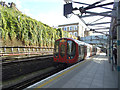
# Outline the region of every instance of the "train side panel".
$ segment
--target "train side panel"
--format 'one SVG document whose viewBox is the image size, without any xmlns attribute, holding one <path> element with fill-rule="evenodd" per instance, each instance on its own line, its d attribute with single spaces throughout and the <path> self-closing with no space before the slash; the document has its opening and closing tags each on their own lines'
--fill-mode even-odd
<svg viewBox="0 0 120 90">
<path fill-rule="evenodd" d="M 54 57 L 53 55 L 54 62 L 61 63 L 65 63 L 69 64 L 68 63 L 72 64 L 84 59 L 87 57 L 89 57 L 94 55 L 99 52 L 100 52 L 100 48 L 96 48 L 96 47 L 81 41 L 76 40 L 68 38 L 62 38 L 57 40 L 56 39 L 54 50 Z"/>
</svg>

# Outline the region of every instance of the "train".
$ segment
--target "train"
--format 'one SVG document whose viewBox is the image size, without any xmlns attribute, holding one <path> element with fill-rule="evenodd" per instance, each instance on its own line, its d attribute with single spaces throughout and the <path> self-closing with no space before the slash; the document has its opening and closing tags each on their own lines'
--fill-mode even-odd
<svg viewBox="0 0 120 90">
<path fill-rule="evenodd" d="M 95 54 L 100 52 L 100 48 L 90 44 L 77 40 L 70 38 L 60 38 L 62 39 L 57 39 L 55 42 L 54 46 L 53 59 L 55 63 L 59 63 L 72 64 L 76 63 L 82 60 L 86 60 L 85 59 L 94 55 L 95 55 Z"/>
</svg>

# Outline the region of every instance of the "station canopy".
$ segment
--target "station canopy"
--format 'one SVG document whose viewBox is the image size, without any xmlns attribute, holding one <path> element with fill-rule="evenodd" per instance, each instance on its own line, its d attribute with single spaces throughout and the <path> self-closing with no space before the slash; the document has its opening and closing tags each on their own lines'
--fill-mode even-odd
<svg viewBox="0 0 120 90">
<path fill-rule="evenodd" d="M 78 16 L 88 27 L 90 31 L 92 31 L 96 33 L 101 33 L 107 36 L 109 33 L 110 28 L 111 18 L 115 16 L 112 15 L 112 11 L 114 10 L 113 8 L 114 0 L 76 0 L 72 1 L 72 14 L 74 14 Z"/>
</svg>

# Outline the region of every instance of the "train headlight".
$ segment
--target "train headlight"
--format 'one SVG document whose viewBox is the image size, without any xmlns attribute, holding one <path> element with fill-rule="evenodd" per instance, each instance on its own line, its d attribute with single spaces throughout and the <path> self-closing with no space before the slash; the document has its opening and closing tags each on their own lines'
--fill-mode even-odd
<svg viewBox="0 0 120 90">
<path fill-rule="evenodd" d="M 71 60 L 73 57 L 74 56 L 71 56 Z"/>
<path fill-rule="evenodd" d="M 68 59 L 73 59 L 73 56 L 69 56 Z"/>
</svg>

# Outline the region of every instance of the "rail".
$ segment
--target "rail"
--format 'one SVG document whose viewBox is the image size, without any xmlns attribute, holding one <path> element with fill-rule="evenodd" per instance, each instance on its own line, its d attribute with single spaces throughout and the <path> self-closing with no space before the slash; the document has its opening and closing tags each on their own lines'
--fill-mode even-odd
<svg viewBox="0 0 120 90">
<path fill-rule="evenodd" d="M 43 47 L 34 47 L 36 46 L 32 47 L 20 46 L 16 46 L 18 47 L 0 47 L 0 56 L 10 56 L 23 55 L 34 55 L 38 54 L 42 55 L 47 54 L 52 54 L 53 52 L 53 48 Z"/>
</svg>

